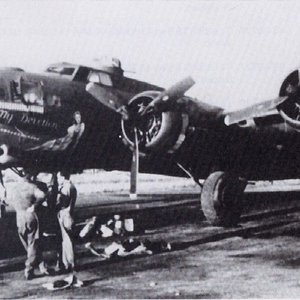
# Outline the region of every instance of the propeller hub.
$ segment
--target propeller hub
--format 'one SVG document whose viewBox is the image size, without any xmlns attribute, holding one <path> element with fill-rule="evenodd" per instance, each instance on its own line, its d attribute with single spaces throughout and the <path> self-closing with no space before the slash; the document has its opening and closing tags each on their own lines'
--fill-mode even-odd
<svg viewBox="0 0 300 300">
<path fill-rule="evenodd" d="M 299 71 L 295 70 L 287 76 L 282 85 L 280 89 L 280 96 L 288 96 L 288 99 L 278 106 L 278 110 L 280 114 L 286 122 L 288 124 L 296 130 L 300 130 L 300 100 Z"/>
<path fill-rule="evenodd" d="M 130 105 L 129 104 L 128 110 L 131 117 L 126 120 L 122 120 L 122 128 L 124 137 L 130 142 L 131 146 L 133 146 L 135 137 L 134 128 L 136 128 L 137 132 L 137 137 L 139 146 L 143 152 L 146 145 L 150 143 L 156 137 L 159 132 L 161 128 L 162 120 L 162 113 L 149 113 L 142 116 L 138 113 L 141 111 L 149 104 L 152 99 L 151 98 L 141 97 L 136 101 Z"/>
<path fill-rule="evenodd" d="M 184 121 L 183 115 L 179 112 L 169 111 L 158 111 L 154 109 L 149 111 L 145 114 L 141 114 L 140 111 L 145 111 L 145 107 L 149 107 L 149 104 L 161 94 L 157 91 L 148 91 L 137 95 L 131 99 L 127 107 L 130 118 L 126 120 L 122 118 L 121 122 L 123 137 L 123 142 L 133 150 L 135 149 L 135 129 L 140 154 L 143 155 L 149 154 L 155 152 L 161 152 L 166 153 L 171 151 L 176 144 L 176 149 L 180 146 L 184 139 L 185 131 L 187 127 L 188 121 Z"/>
</svg>

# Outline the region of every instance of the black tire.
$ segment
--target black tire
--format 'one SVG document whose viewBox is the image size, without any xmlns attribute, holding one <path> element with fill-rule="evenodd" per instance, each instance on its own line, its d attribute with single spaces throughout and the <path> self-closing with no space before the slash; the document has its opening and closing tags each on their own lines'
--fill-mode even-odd
<svg viewBox="0 0 300 300">
<path fill-rule="evenodd" d="M 210 223 L 214 225 L 221 226 L 232 226 L 236 225 L 239 221 L 242 210 L 242 198 L 246 183 L 241 181 L 236 177 L 232 176 L 227 173 L 220 171 L 218 171 L 210 174 L 204 183 L 203 188 L 201 194 L 201 204 L 202 210 L 205 216 Z"/>
</svg>

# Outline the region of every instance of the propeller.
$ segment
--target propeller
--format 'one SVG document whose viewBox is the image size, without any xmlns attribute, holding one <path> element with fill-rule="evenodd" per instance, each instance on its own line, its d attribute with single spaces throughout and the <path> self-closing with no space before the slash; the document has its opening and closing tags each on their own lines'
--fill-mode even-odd
<svg viewBox="0 0 300 300">
<path fill-rule="evenodd" d="M 142 116 L 155 110 L 157 110 L 162 106 L 167 106 L 171 107 L 175 102 L 178 98 L 182 97 L 186 91 L 190 89 L 195 83 L 195 81 L 190 77 L 186 77 L 169 88 L 162 92 L 145 107 L 139 112 L 140 116 Z"/>
<path fill-rule="evenodd" d="M 280 88 L 279 97 L 266 101 L 262 103 L 255 104 L 251 106 L 235 112 L 230 112 L 225 115 L 224 122 L 227 126 L 251 119 L 260 117 L 264 117 L 268 115 L 272 115 L 277 112 L 279 113 L 286 123 L 295 129 L 300 131 L 300 98 L 299 75 L 299 70 L 295 70 L 286 77 L 282 84 Z"/>
<path fill-rule="evenodd" d="M 128 107 L 122 103 L 121 97 L 116 93 L 111 92 L 104 89 L 98 85 L 91 82 L 86 85 L 86 91 L 88 92 L 103 104 L 121 115 L 125 120 L 132 119 L 142 116 L 154 110 L 158 111 L 160 107 L 165 105 L 171 107 L 176 101 L 178 99 L 183 96 L 185 92 L 193 86 L 196 82 L 190 77 L 186 77 L 169 88 L 163 91 L 154 99 L 146 106 L 141 108 L 136 116 L 128 111 Z"/>
<path fill-rule="evenodd" d="M 185 92 L 193 86 L 195 82 L 191 77 L 187 77 L 163 91 L 147 105 L 142 107 L 137 111 L 131 111 L 129 107 L 125 105 L 117 91 L 108 91 L 96 84 L 91 82 L 86 85 L 86 90 L 100 102 L 122 116 L 123 120 L 131 120 L 134 127 L 134 147 L 131 166 L 130 185 L 130 198 L 136 198 L 137 181 L 139 165 L 139 148 L 138 129 L 144 133 L 143 128 L 138 128 L 140 123 L 141 117 L 153 111 L 165 111 L 166 109 L 171 109 L 177 100 L 183 96 Z"/>
<path fill-rule="evenodd" d="M 300 130 L 300 97 L 299 74 L 299 70 L 297 69 L 288 75 L 284 81 L 281 86 L 279 94 L 281 96 L 287 96 L 288 100 L 283 103 L 277 108 L 279 113 L 287 124 L 298 131 Z"/>
<path fill-rule="evenodd" d="M 137 129 L 138 128 L 134 127 L 134 149 L 132 155 L 131 171 L 130 176 L 130 198 L 132 199 L 136 199 L 137 197 L 137 183 L 139 168 L 139 145 L 138 140 Z"/>
</svg>

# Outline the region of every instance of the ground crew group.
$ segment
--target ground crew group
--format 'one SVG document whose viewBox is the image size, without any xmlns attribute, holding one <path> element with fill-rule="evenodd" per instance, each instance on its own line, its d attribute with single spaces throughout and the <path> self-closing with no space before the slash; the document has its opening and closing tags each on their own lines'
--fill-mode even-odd
<svg viewBox="0 0 300 300">
<path fill-rule="evenodd" d="M 77 196 L 77 191 L 68 174 L 64 174 L 63 181 L 59 187 L 57 178 L 57 174 L 54 174 L 49 184 L 37 180 L 35 174 L 28 173 L 18 182 L 8 183 L 4 186 L 2 180 L 0 185 L 2 190 L 0 193 L 4 199 L 4 203 L 13 207 L 16 212 L 16 219 L 19 237 L 27 253 L 27 258 L 25 264 L 25 278 L 29 280 L 35 277 L 34 268 L 39 268 L 41 274 L 49 275 L 53 272 L 66 273 L 72 273 L 75 279 L 75 264 L 73 244 L 74 207 Z M 57 262 L 56 269 L 51 271 L 47 268 L 42 255 L 43 246 L 42 239 L 44 221 L 52 217 L 60 229 L 56 231 L 57 255 Z"/>
</svg>

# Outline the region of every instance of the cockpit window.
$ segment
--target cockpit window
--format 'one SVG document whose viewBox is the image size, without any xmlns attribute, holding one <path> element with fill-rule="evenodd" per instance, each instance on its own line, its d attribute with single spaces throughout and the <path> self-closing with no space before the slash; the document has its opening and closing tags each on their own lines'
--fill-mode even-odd
<svg viewBox="0 0 300 300">
<path fill-rule="evenodd" d="M 28 105 L 32 105 L 43 106 L 43 98 L 44 94 L 43 92 L 42 83 L 38 82 L 35 82 L 25 81 L 21 78 L 17 79 L 19 80 L 13 81 L 11 83 L 11 88 L 12 98 L 13 102 L 18 103 L 22 103 Z"/>
<path fill-rule="evenodd" d="M 112 81 L 110 75 L 103 73 L 99 73 L 100 83 L 104 84 L 102 85 L 112 86 Z"/>
<path fill-rule="evenodd" d="M 47 68 L 46 72 L 55 73 L 62 75 L 72 75 L 74 72 L 75 68 L 70 67 L 56 66 L 52 66 L 48 68 Z"/>
<path fill-rule="evenodd" d="M 92 71 L 89 76 L 88 79 L 89 82 L 98 83 L 106 86 L 110 86 L 114 85 L 112 83 L 111 76 L 109 74 L 101 72 Z"/>
<path fill-rule="evenodd" d="M 89 76 L 88 81 L 94 83 L 100 83 L 100 81 L 99 76 L 97 72 L 91 72 Z"/>
<path fill-rule="evenodd" d="M 1 87 L 0 90 L 0 100 L 6 100 L 7 97 L 6 96 L 5 89 Z"/>
</svg>

